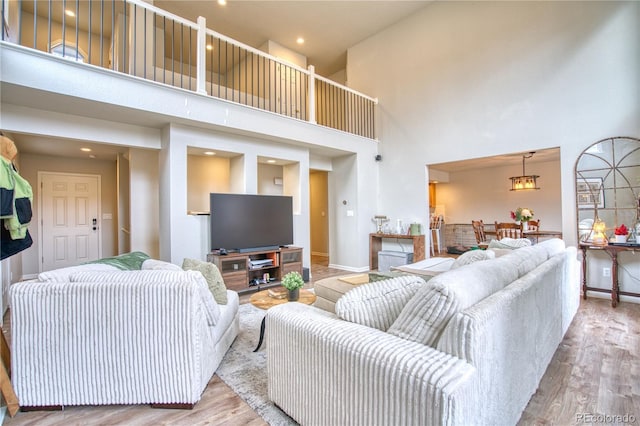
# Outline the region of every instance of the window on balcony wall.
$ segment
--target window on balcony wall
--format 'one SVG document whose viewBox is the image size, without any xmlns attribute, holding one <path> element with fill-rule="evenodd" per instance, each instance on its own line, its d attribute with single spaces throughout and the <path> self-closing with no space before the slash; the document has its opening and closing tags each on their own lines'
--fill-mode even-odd
<svg viewBox="0 0 640 426">
<path fill-rule="evenodd" d="M 74 44 L 67 42 L 66 43 L 61 40 L 51 43 L 50 47 L 49 52 L 54 55 L 70 59 L 80 62 L 86 62 L 87 55 L 79 48 Z"/>
</svg>

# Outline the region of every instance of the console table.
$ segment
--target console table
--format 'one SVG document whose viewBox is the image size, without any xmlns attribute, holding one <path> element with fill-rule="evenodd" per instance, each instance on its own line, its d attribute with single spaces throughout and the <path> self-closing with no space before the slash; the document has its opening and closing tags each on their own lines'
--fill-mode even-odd
<svg viewBox="0 0 640 426">
<path fill-rule="evenodd" d="M 425 235 L 388 234 L 376 233 L 370 233 L 370 258 L 369 266 L 370 270 L 378 270 L 378 252 L 382 250 L 382 240 L 385 239 L 408 240 L 412 240 L 413 244 L 413 263 L 425 259 Z"/>
<path fill-rule="evenodd" d="M 593 291 L 611 293 L 612 307 L 616 307 L 621 295 L 640 297 L 640 293 L 636 293 L 620 291 L 618 281 L 618 256 L 619 252 L 640 250 L 640 246 L 610 244 L 603 246 L 598 246 L 586 243 L 580 243 L 579 246 L 583 253 L 582 260 L 582 284 L 583 298 L 587 300 L 587 291 Z M 612 286 L 611 290 L 591 287 L 587 286 L 587 250 L 594 250 L 605 251 L 612 259 L 611 275 L 612 281 Z"/>
</svg>

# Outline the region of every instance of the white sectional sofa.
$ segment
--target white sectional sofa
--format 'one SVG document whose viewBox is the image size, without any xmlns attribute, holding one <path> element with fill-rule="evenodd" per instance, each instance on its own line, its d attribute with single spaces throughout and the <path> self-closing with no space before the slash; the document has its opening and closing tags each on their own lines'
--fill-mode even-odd
<svg viewBox="0 0 640 426">
<path fill-rule="evenodd" d="M 201 272 L 176 270 L 150 270 L 120 271 L 108 265 L 95 264 L 44 273 L 38 279 L 14 284 L 11 289 L 12 353 L 12 382 L 22 407 L 119 404 L 150 404 L 188 408 L 197 402 L 239 330 L 238 293 L 227 291 L 227 305 L 217 305 Z"/>
<path fill-rule="evenodd" d="M 335 314 L 294 302 L 275 307 L 266 312 L 269 398 L 301 425 L 355 425 L 516 425 L 579 307 L 579 271 L 575 247 L 565 248 L 564 241 L 556 239 L 515 250 L 506 255 L 461 266 L 416 284 L 421 278 L 402 277 L 361 286 L 348 292 L 337 302 Z"/>
</svg>

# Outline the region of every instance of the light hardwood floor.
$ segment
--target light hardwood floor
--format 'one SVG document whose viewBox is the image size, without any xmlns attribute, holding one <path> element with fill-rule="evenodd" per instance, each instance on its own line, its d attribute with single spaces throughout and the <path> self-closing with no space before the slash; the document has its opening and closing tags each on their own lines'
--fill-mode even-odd
<svg viewBox="0 0 640 426">
<path fill-rule="evenodd" d="M 622 302 L 615 310 L 606 299 L 590 299 L 581 303 L 580 309 L 541 382 L 538 390 L 529 403 L 518 425 L 565 425 L 582 423 L 577 415 L 634 415 L 636 424 L 640 423 L 640 305 Z M 5 425 L 151 425 L 265 425 L 264 421 L 215 374 L 194 410 L 178 410 L 156 409 L 144 406 L 71 407 L 61 411 L 20 412 L 13 418 L 5 417 Z M 313 282 L 323 278 L 344 274 L 341 270 L 329 268 L 325 259 L 314 257 L 311 272 Z M 10 339 L 10 324 L 5 320 L 5 333 Z M 240 301 L 248 302 L 248 296 L 243 296 Z"/>
</svg>

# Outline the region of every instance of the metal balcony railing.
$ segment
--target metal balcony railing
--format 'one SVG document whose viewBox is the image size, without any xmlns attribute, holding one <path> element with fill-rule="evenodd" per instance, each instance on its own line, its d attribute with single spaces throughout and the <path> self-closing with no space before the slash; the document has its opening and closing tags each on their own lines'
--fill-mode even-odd
<svg viewBox="0 0 640 426">
<path fill-rule="evenodd" d="M 315 74 L 312 66 L 306 69 L 293 65 L 206 28 L 206 20 L 201 17 L 195 23 L 138 0 L 27 0 L 17 1 L 2 0 L 2 40 L 67 58 L 207 95 L 369 138 L 375 139 L 375 99 Z"/>
</svg>

